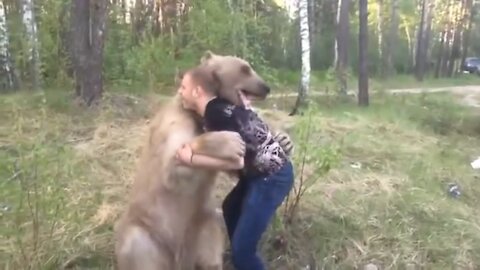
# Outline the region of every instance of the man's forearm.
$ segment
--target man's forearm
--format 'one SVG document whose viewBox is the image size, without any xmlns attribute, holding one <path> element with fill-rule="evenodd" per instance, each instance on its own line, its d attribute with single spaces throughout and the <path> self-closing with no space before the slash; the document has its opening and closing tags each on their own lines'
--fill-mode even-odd
<svg viewBox="0 0 480 270">
<path fill-rule="evenodd" d="M 191 159 L 191 163 L 186 165 L 204 168 L 219 170 L 235 170 L 242 169 L 244 165 L 243 158 L 240 158 L 240 157 L 236 160 L 229 160 L 219 159 L 204 155 L 198 154 L 193 154 Z"/>
</svg>

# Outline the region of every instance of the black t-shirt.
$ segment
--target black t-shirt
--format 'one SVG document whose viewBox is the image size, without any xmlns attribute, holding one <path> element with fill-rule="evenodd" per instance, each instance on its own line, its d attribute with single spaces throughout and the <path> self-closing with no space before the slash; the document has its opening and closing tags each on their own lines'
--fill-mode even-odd
<svg viewBox="0 0 480 270">
<path fill-rule="evenodd" d="M 238 132 L 240 128 L 238 121 L 235 121 L 235 118 L 245 114 L 245 109 L 234 105 L 230 103 L 227 100 L 217 97 L 207 103 L 204 115 L 204 122 L 205 128 L 209 131 L 234 131 Z"/>
<path fill-rule="evenodd" d="M 273 173 L 279 170 L 286 160 L 286 156 L 279 143 L 275 141 L 266 123 L 262 121 L 254 111 L 241 106 L 236 106 L 222 98 L 216 97 L 207 104 L 204 116 L 204 123 L 206 131 L 233 131 L 238 132 L 246 144 L 245 165 L 244 173 L 248 175 L 269 174 Z"/>
</svg>

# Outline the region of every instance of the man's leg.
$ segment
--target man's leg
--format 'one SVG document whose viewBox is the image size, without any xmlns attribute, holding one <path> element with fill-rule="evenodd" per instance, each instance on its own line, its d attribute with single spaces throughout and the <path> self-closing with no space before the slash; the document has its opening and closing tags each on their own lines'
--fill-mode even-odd
<svg viewBox="0 0 480 270">
<path fill-rule="evenodd" d="M 236 185 L 226 197 L 222 203 L 222 207 L 223 215 L 229 238 L 230 242 L 232 241 L 232 237 L 241 212 L 242 203 L 244 198 L 247 191 L 247 181 L 240 178 Z"/>
<path fill-rule="evenodd" d="M 257 253 L 257 246 L 263 234 L 266 230 L 275 211 L 289 193 L 293 184 L 293 172 L 290 162 L 279 172 L 275 175 L 264 180 L 264 178 L 256 179 L 252 179 L 242 206 L 241 214 L 233 234 L 232 243 L 232 257 L 234 266 L 238 270 L 261 270 L 265 269 L 264 265 L 261 258 Z"/>
</svg>

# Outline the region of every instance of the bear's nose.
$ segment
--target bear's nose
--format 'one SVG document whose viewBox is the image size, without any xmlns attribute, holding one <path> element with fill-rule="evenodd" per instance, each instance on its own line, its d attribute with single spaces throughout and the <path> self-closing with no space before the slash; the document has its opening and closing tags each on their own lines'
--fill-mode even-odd
<svg viewBox="0 0 480 270">
<path fill-rule="evenodd" d="M 265 84 L 263 84 L 263 91 L 267 94 L 269 94 L 271 90 L 269 86 Z"/>
</svg>

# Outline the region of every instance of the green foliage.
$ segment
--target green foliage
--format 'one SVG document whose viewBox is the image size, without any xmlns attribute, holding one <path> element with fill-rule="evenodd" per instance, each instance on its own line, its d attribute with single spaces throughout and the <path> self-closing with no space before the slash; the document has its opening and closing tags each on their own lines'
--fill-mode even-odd
<svg viewBox="0 0 480 270">
<path fill-rule="evenodd" d="M 69 27 L 60 22 L 62 7 L 67 4 L 62 0 L 44 0 L 42 2 L 41 9 L 39 8 L 36 14 L 39 27 L 38 27 L 40 50 L 39 52 L 41 65 L 41 71 L 46 85 L 64 84 L 68 79 L 66 71 L 68 60 L 66 56 L 67 55 L 61 39 L 61 31 L 67 27 Z"/>
<path fill-rule="evenodd" d="M 166 18 L 160 31 L 156 31 L 154 18 L 149 15 L 148 6 L 144 6 L 142 10 L 131 9 L 134 22 L 125 21 L 119 2 L 111 5 L 109 16 L 104 56 L 104 73 L 107 85 L 112 85 L 111 90 L 123 88 L 158 90 L 164 86 L 171 86 L 176 67 L 180 69 L 197 63 L 204 50 L 211 50 L 218 53 L 238 55 L 247 59 L 264 76 L 275 85 L 287 80 L 297 85 L 299 78 L 284 79 L 281 74 L 294 74 L 300 70 L 301 60 L 298 20 L 295 16 L 290 18 L 286 10 L 272 1 L 257 2 L 248 0 L 238 1 L 197 0 L 189 1 L 186 13 L 177 18 Z M 71 86 L 68 54 L 69 4 L 68 0 L 41 0 L 35 2 L 41 64 L 42 83 L 46 86 Z M 325 73 L 333 66 L 335 39 L 336 0 L 313 1 L 310 15 L 311 27 L 311 62 L 312 72 Z M 418 3 L 410 1 L 399 1 L 399 24 L 393 57 L 393 63 L 397 74 L 411 74 L 414 61 L 413 56 L 420 13 Z M 25 31 L 22 21 L 22 11 L 19 2 L 7 2 L 10 51 L 23 88 L 27 88 L 31 82 L 31 73 Z M 371 78 L 379 75 L 383 68 L 385 59 L 380 57 L 380 51 L 387 49 L 386 44 L 391 28 L 391 0 L 383 1 L 381 33 L 377 31 L 378 21 L 377 12 L 379 8 L 378 1 L 372 0 L 369 3 L 369 67 Z M 358 7 L 354 0 L 350 11 L 349 72 L 352 78 L 356 76 L 358 67 Z M 443 29 L 445 16 L 441 16 L 445 10 L 448 1 L 439 1 L 435 7 L 435 14 L 441 14 L 434 17 L 431 47 L 433 55 L 438 48 L 438 33 Z M 471 37 L 469 56 L 478 52 L 477 17 Z M 142 19 L 143 27 L 138 28 L 135 20 L 138 16 Z M 383 48 L 379 48 L 379 36 L 383 41 Z M 171 32 L 168 23 L 175 24 Z M 164 16 L 173 16 L 169 12 Z M 348 88 L 354 88 L 350 83 Z"/>
<path fill-rule="evenodd" d="M 65 131 L 62 126 L 51 126 L 48 110 L 40 97 L 36 98 L 31 95 L 28 99 L 17 97 L 2 100 L 1 106 L 5 117 L 2 125 L 11 124 L 9 134 L 2 134 L 3 141 L 0 145 L 0 177 L 7 180 L 0 183 L 0 191 L 1 203 L 5 205 L 0 215 L 3 224 L 0 229 L 1 234 L 7 238 L 2 238 L 2 268 L 7 269 L 45 269 L 57 264 L 59 257 L 66 255 L 59 242 L 65 225 L 64 221 L 68 216 L 74 220 L 75 213 L 65 207 L 66 203 L 72 199 L 65 192 L 78 173 L 75 163 L 64 162 L 72 157 L 71 151 L 60 134 Z M 29 112 L 25 111 L 25 107 L 29 107 Z"/>
<path fill-rule="evenodd" d="M 291 222 L 295 217 L 300 202 L 305 193 L 314 185 L 319 181 L 337 164 L 340 159 L 338 148 L 329 142 L 325 141 L 318 137 L 321 132 L 322 127 L 313 123 L 313 118 L 318 116 L 318 110 L 308 107 L 304 114 L 296 123 L 296 127 L 292 137 L 296 143 L 296 149 L 293 159 L 296 170 L 296 177 L 298 180 L 295 187 L 286 201 L 285 210 L 285 219 Z M 317 147 L 311 147 L 314 142 Z"/>
<path fill-rule="evenodd" d="M 44 141 L 37 137 L 38 141 L 32 144 L 27 143 L 19 144 L 1 153 L 8 153 L 7 156 L 0 156 L 4 167 L 0 173 L 7 181 L 3 182 L 1 186 L 3 203 L 7 203 L 10 210 L 3 214 L 4 224 L 2 234 L 8 238 L 17 239 L 10 256 L 14 255 L 19 256 L 12 260 L 5 259 L 1 261 L 13 263 L 15 259 L 17 265 L 22 265 L 23 269 L 37 269 L 48 267 L 48 262 L 52 255 L 44 252 L 48 250 L 52 253 L 63 253 L 51 238 L 57 238 L 56 233 L 61 225 L 59 217 L 65 215 L 67 210 L 63 206 L 67 198 L 63 191 L 67 186 L 72 169 L 62 163 L 69 155 L 62 144 Z"/>
<path fill-rule="evenodd" d="M 176 65 L 171 50 L 167 50 L 170 46 L 167 40 L 145 40 L 140 43 L 137 50 L 130 50 L 126 55 L 125 71 L 124 74 L 129 74 L 128 78 L 133 81 L 138 81 L 149 82 L 152 80 L 162 81 L 168 78 L 172 81 L 175 70 L 171 67 Z"/>
</svg>

